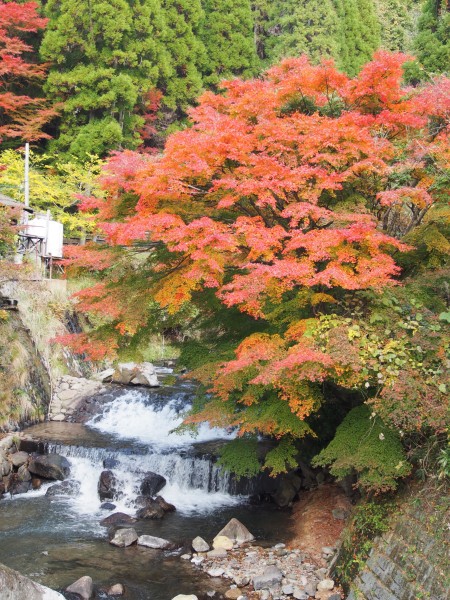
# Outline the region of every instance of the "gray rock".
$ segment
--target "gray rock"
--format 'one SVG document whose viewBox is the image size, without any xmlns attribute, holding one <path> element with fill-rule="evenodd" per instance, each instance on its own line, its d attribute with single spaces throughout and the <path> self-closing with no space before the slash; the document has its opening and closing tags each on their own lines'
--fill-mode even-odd
<svg viewBox="0 0 450 600">
<path fill-rule="evenodd" d="M 315 594 L 317 589 L 317 585 L 315 582 L 309 581 L 305 586 L 305 592 L 310 596 L 315 596 Z"/>
<path fill-rule="evenodd" d="M 1 600 L 64 600 L 64 596 L 55 591 L 34 582 L 30 579 L 11 569 L 5 566 L 0 564 L 0 594 Z"/>
<path fill-rule="evenodd" d="M 214 549 L 207 552 L 207 557 L 210 558 L 226 558 L 227 556 L 227 552 L 225 549 L 221 548 L 216 548 L 218 549 Z"/>
<path fill-rule="evenodd" d="M 70 473 L 70 463 L 66 458 L 55 454 L 51 454 L 47 455 L 35 456 L 30 462 L 28 466 L 29 471 L 34 474 L 47 479 L 62 480 L 66 479 Z"/>
<path fill-rule="evenodd" d="M 197 566 L 198 566 L 204 562 L 205 558 L 202 556 L 194 556 L 191 560 L 191 562 Z"/>
<path fill-rule="evenodd" d="M 115 371 L 115 369 L 113 368 L 109 368 L 97 373 L 92 376 L 92 379 L 99 382 L 104 383 L 110 382 Z"/>
<path fill-rule="evenodd" d="M 74 496 L 78 494 L 80 487 L 79 483 L 77 481 L 67 480 L 63 482 L 53 485 L 47 489 L 46 494 L 44 494 L 48 497 L 57 496 Z"/>
<path fill-rule="evenodd" d="M 334 587 L 334 581 L 330 579 L 323 579 L 318 583 L 317 588 L 318 591 L 329 591 L 333 589 Z"/>
<path fill-rule="evenodd" d="M 0 460 L 0 478 L 9 474 L 11 470 L 11 463 L 5 459 L 1 459 L 3 460 Z"/>
<path fill-rule="evenodd" d="M 18 470 L 17 474 L 20 480 L 24 482 L 29 481 L 31 481 L 32 478 L 30 473 L 25 464 L 23 464 Z"/>
<path fill-rule="evenodd" d="M 288 584 L 283 586 L 282 587 L 282 593 L 286 595 L 292 595 L 294 592 L 294 588 L 292 585 Z"/>
<path fill-rule="evenodd" d="M 224 573 L 225 572 L 223 568 L 212 568 L 207 571 L 207 574 L 212 577 L 221 577 Z"/>
<path fill-rule="evenodd" d="M 246 575 L 240 575 L 242 574 L 235 576 L 234 579 L 235 584 L 239 587 L 243 587 L 249 584 L 250 580 L 250 578 Z"/>
<path fill-rule="evenodd" d="M 191 559 L 191 555 L 189 554 L 182 554 L 180 558 L 184 560 L 189 560 Z"/>
<path fill-rule="evenodd" d="M 117 583 L 112 586 L 107 590 L 107 594 L 110 596 L 120 596 L 124 595 L 125 592 L 124 587 L 121 583 Z"/>
<path fill-rule="evenodd" d="M 171 542 L 165 539 L 149 535 L 140 535 L 137 541 L 137 545 L 144 546 L 149 548 L 158 549 L 165 549 L 171 546 Z"/>
<path fill-rule="evenodd" d="M 0 440 L 0 449 L 5 450 L 9 450 L 14 444 L 14 437 L 11 435 Z"/>
<path fill-rule="evenodd" d="M 132 379 L 137 375 L 138 371 L 136 363 L 119 363 L 115 369 L 111 377 L 111 381 L 115 383 L 126 384 L 124 385 L 130 384 Z"/>
<path fill-rule="evenodd" d="M 127 547 L 133 544 L 138 540 L 138 536 L 136 532 L 133 528 L 127 528 L 125 529 L 118 529 L 115 533 L 113 537 L 110 541 L 110 544 L 120 547 Z"/>
<path fill-rule="evenodd" d="M 28 462 L 29 458 L 28 452 L 20 451 L 9 455 L 9 460 L 12 464 L 16 468 L 20 467 Z"/>
<path fill-rule="evenodd" d="M 337 520 L 345 520 L 348 514 L 348 512 L 343 509 L 337 508 L 335 509 L 333 509 L 332 512 L 333 517 Z"/>
<path fill-rule="evenodd" d="M 207 552 L 211 549 L 209 545 L 204 539 L 199 536 L 197 536 L 192 542 L 192 547 L 195 551 L 196 552 Z"/>
<path fill-rule="evenodd" d="M 174 600 L 198 600 L 198 597 L 195 595 L 186 595 L 180 594 L 171 599 Z"/>
<path fill-rule="evenodd" d="M 300 588 L 295 588 L 293 592 L 293 597 L 297 600 L 308 600 L 309 598 L 309 594 L 304 590 L 298 589 Z"/>
<path fill-rule="evenodd" d="M 140 385 L 148 387 L 159 387 L 159 383 L 156 372 L 155 367 L 150 363 L 142 363 L 137 366 L 137 373 L 131 381 L 131 385 Z"/>
<path fill-rule="evenodd" d="M 87 576 L 83 576 L 68 587 L 67 586 L 66 591 L 71 593 L 78 594 L 82 600 L 88 600 L 92 597 L 93 591 L 93 582 L 91 577 Z"/>
<path fill-rule="evenodd" d="M 275 566 L 268 566 L 263 572 L 262 574 L 258 575 L 253 578 L 253 585 L 255 590 L 262 589 L 266 589 L 270 587 L 274 586 L 278 584 L 282 581 L 283 575 L 281 571 Z"/>
<path fill-rule="evenodd" d="M 249 531 L 241 522 L 234 518 L 232 518 L 228 523 L 215 537 L 224 536 L 229 538 L 234 542 L 240 544 L 254 540 L 254 537 Z"/>
</svg>

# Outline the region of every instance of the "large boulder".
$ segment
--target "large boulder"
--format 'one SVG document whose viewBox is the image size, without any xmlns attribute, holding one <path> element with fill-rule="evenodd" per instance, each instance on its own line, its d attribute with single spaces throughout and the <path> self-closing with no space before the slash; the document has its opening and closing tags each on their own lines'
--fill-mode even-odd
<svg viewBox="0 0 450 600">
<path fill-rule="evenodd" d="M 162 476 L 153 472 L 147 472 L 141 484 L 140 489 L 142 495 L 147 497 L 151 497 L 156 496 L 161 489 L 166 485 L 166 479 Z"/>
<path fill-rule="evenodd" d="M 240 544 L 254 540 L 254 537 L 249 531 L 238 519 L 232 518 L 224 528 L 216 535 L 215 540 L 219 537 L 223 536 L 228 538 L 235 543 Z"/>
<path fill-rule="evenodd" d="M 127 385 L 140 385 L 150 387 L 159 387 L 159 385 L 155 367 L 150 363 L 146 362 L 138 364 L 130 362 L 131 363 L 119 363 L 111 376 L 111 382 Z"/>
<path fill-rule="evenodd" d="M 24 451 L 20 451 L 9 455 L 9 460 L 14 467 L 18 468 L 27 463 L 29 459 L 29 456 L 27 452 Z"/>
<path fill-rule="evenodd" d="M 110 544 L 120 547 L 127 547 L 133 544 L 138 541 L 138 536 L 136 532 L 133 528 L 125 528 L 123 529 L 118 529 L 114 534 L 111 540 L 110 539 Z"/>
<path fill-rule="evenodd" d="M 154 549 L 166 549 L 172 546 L 171 542 L 165 539 L 149 535 L 140 535 L 137 541 L 138 545 Z"/>
<path fill-rule="evenodd" d="M 64 600 L 64 596 L 55 591 L 34 582 L 30 579 L 11 569 L 3 565 L 0 565 L 0 594 L 1 600 Z"/>
<path fill-rule="evenodd" d="M 66 592 L 77 594 L 83 600 L 91 600 L 93 593 L 93 581 L 91 577 L 87 576 L 83 576 L 68 587 L 66 588 Z"/>
<path fill-rule="evenodd" d="M 104 470 L 100 475 L 98 486 L 98 493 L 100 500 L 112 500 L 117 494 L 117 481 L 112 471 L 108 470 Z"/>
<path fill-rule="evenodd" d="M 138 369 L 136 363 L 129 362 L 131 363 L 119 363 L 116 367 L 111 377 L 111 381 L 114 383 L 118 383 L 126 385 L 130 384 L 132 379 L 137 375 Z"/>
<path fill-rule="evenodd" d="M 150 363 L 146 362 L 138 365 L 137 368 L 137 373 L 133 379 L 131 380 L 131 384 L 136 385 L 140 385 L 148 387 L 159 387 L 159 382 L 157 376 L 155 367 Z"/>
<path fill-rule="evenodd" d="M 47 479 L 56 480 L 65 480 L 70 474 L 70 463 L 66 458 L 56 454 L 50 454 L 48 455 L 40 455 L 33 457 L 28 466 L 28 469 L 31 473 Z"/>
<path fill-rule="evenodd" d="M 115 372 L 115 368 L 109 368 L 104 370 L 93 375 L 92 376 L 91 378 L 96 381 L 103 383 L 111 382 L 113 376 Z"/>
</svg>

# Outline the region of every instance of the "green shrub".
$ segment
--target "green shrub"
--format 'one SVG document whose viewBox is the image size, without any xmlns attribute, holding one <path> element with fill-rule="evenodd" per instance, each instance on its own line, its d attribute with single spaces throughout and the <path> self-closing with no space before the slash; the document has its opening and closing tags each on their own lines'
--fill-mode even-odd
<svg viewBox="0 0 450 600">
<path fill-rule="evenodd" d="M 386 426 L 380 418 L 372 414 L 366 405 L 362 405 L 351 410 L 337 429 L 335 436 L 331 443 L 313 459 L 314 466 L 322 466 L 329 465 L 331 474 L 340 479 L 346 476 L 356 472 L 360 488 L 368 492 L 382 492 L 395 489 L 399 478 L 404 477 L 410 473 L 411 467 L 407 459 L 398 434 Z"/>
</svg>

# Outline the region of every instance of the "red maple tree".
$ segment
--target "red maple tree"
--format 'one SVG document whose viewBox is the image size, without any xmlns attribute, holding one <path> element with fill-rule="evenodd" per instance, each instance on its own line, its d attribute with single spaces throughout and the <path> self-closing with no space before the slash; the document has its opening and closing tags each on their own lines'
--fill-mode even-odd
<svg viewBox="0 0 450 600">
<path fill-rule="evenodd" d="M 46 66 L 32 61 L 33 48 L 23 39 L 26 35 L 37 32 L 45 27 L 47 19 L 40 17 L 37 11 L 39 5 L 34 2 L 19 3 L 15 2 L 0 2 L 0 139 L 7 138 L 19 138 L 29 141 L 50 137 L 42 132 L 42 128 L 56 112 L 49 107 L 44 99 L 31 96 L 23 93 L 24 87 L 29 87 L 43 79 L 46 73 Z"/>
<path fill-rule="evenodd" d="M 235 425 L 241 434 L 260 432 L 276 436 L 299 437 L 311 430 L 304 420 L 321 405 L 321 383 L 328 378 L 359 386 L 364 367 L 351 353 L 336 355 L 320 314 L 330 313 L 348 292 L 395 286 L 400 270 L 393 255 L 409 248 L 400 238 L 421 223 L 427 212 L 444 192 L 438 177 L 448 166 L 450 83 L 444 78 L 421 89 L 402 88 L 402 66 L 409 56 L 379 52 L 354 80 L 338 72 L 331 61 L 313 67 L 305 57 L 285 60 L 258 80 L 226 82 L 223 95 L 206 92 L 190 112 L 191 126 L 170 136 L 162 156 L 148 156 L 127 151 L 112 157 L 103 180 L 110 193 L 107 200 L 86 204 L 97 211 L 97 219 L 116 257 L 123 255 L 115 269 L 109 261 L 102 267 L 93 248 L 73 252 L 89 252 L 104 275 L 102 285 L 78 293 L 83 310 L 101 315 L 110 325 L 104 348 L 116 346 L 123 334 L 130 338 L 146 326 L 149 312 L 155 303 L 173 314 L 194 302 L 200 311 L 209 289 L 224 304 L 270 324 L 278 317 L 277 332 L 257 333 L 241 341 L 234 360 L 213 362 L 197 373 L 214 393 L 214 398 L 192 420 Z M 288 314 L 279 319 L 280 307 Z M 90 351 L 83 337 L 83 351 Z"/>
</svg>

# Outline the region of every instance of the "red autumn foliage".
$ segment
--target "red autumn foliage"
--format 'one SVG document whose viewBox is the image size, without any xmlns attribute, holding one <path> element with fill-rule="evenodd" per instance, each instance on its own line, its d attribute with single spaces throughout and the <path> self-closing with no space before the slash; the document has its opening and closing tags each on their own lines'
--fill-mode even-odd
<svg viewBox="0 0 450 600">
<path fill-rule="evenodd" d="M 0 2 L 0 108 L 2 114 L 0 120 L 0 138 L 19 138 L 29 141 L 50 137 L 42 132 L 42 128 L 55 114 L 55 110 L 48 107 L 45 99 L 32 97 L 19 92 L 25 83 L 38 82 L 44 78 L 46 73 L 46 66 L 32 61 L 30 57 L 33 50 L 31 46 L 22 39 L 24 34 L 35 33 L 46 27 L 47 19 L 40 17 L 37 12 L 38 4 L 34 2 L 19 3 L 15 2 Z"/>
</svg>

